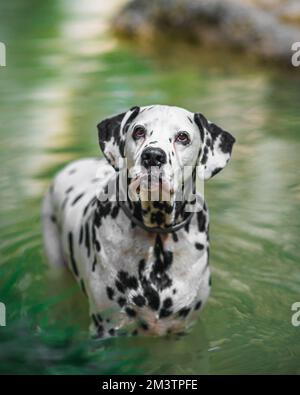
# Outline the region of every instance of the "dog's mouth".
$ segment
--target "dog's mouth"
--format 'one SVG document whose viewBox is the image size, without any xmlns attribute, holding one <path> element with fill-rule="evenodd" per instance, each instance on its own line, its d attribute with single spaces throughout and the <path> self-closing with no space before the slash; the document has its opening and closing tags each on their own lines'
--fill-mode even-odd
<svg viewBox="0 0 300 395">
<path fill-rule="evenodd" d="M 171 182 L 167 178 L 159 169 L 151 168 L 151 171 L 144 171 L 137 175 L 131 180 L 130 187 L 130 192 L 134 194 L 137 199 L 147 201 L 153 201 L 162 200 L 169 201 L 174 194 L 174 189 Z"/>
</svg>

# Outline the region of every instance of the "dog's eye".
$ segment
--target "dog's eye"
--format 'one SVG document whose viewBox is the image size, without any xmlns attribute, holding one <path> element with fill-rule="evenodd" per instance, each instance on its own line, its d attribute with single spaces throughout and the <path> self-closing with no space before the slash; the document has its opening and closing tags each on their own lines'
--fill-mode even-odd
<svg viewBox="0 0 300 395">
<path fill-rule="evenodd" d="M 186 132 L 179 132 L 176 137 L 175 140 L 175 142 L 182 143 L 180 144 L 186 145 L 190 143 L 190 138 L 188 133 Z"/>
<path fill-rule="evenodd" d="M 132 134 L 133 139 L 135 140 L 145 137 L 146 133 L 146 131 L 144 127 L 142 126 L 136 126 L 134 129 L 134 130 Z"/>
</svg>

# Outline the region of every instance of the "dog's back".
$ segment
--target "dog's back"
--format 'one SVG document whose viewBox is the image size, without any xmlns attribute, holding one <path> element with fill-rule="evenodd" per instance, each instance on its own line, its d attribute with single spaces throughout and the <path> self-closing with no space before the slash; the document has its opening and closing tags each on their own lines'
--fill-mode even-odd
<svg viewBox="0 0 300 395">
<path fill-rule="evenodd" d="M 114 172 L 104 159 L 101 160 L 92 158 L 75 161 L 69 164 L 58 173 L 53 181 L 44 198 L 42 209 L 44 249 L 49 263 L 55 266 L 63 266 L 68 260 L 68 249 L 66 245 L 68 241 L 65 236 L 71 233 L 76 245 L 78 238 L 78 226 L 80 229 L 81 214 L 83 214 L 84 209 L 92 200 L 95 201 L 97 190 L 102 188 L 110 174 Z"/>
</svg>

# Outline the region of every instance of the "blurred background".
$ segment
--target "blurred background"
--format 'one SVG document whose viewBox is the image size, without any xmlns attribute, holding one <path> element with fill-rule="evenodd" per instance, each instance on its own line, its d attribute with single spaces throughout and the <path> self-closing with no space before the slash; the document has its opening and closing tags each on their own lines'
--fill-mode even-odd
<svg viewBox="0 0 300 395">
<path fill-rule="evenodd" d="M 160 0 L 146 1 L 12 0 L 0 3 L 0 41 L 6 44 L 6 67 L 0 67 L 1 206 L 0 302 L 7 304 L 7 327 L 0 327 L 0 373 L 72 374 L 131 373 L 194 374 L 265 373 L 300 373 L 300 328 L 291 325 L 292 304 L 300 300 L 300 187 L 299 178 L 300 156 L 300 69 L 291 64 L 291 43 L 300 40 L 300 1 L 268 0 Z M 95 124 L 104 117 L 127 109 L 134 105 L 158 104 L 176 105 L 201 112 L 234 135 L 237 141 L 230 164 L 222 173 L 206 185 L 206 196 L 211 216 L 211 263 L 213 270 L 212 294 L 202 315 L 189 334 L 180 339 L 123 338 L 97 342 L 89 340 L 87 302 L 70 276 L 49 273 L 42 252 L 40 218 L 41 198 L 55 172 L 72 159 L 88 156 L 100 156 Z"/>
</svg>

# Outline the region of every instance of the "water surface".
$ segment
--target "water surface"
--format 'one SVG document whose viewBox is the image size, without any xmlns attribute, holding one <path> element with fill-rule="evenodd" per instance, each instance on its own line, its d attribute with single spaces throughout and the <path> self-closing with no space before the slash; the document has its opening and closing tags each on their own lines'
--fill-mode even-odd
<svg viewBox="0 0 300 395">
<path fill-rule="evenodd" d="M 123 42 L 112 35 L 107 28 L 109 19 L 121 0 L 105 6 L 104 2 L 54 1 L 28 1 L 14 0 L 0 4 L 0 40 L 7 44 L 7 68 L 0 68 L 0 125 L 2 170 L 0 177 L 1 199 L 1 230 L 0 301 L 7 305 L 7 328 L 0 328 L 0 371 L 20 373 L 181 373 L 201 374 L 256 373 L 300 373 L 300 328 L 291 325 L 291 305 L 300 299 L 300 186 L 299 182 L 300 152 L 300 73 L 265 67 L 229 54 L 208 54 L 196 48 L 188 48 L 160 43 L 153 49 Z M 88 340 L 87 302 L 69 275 L 49 274 L 41 251 L 40 206 L 42 196 L 54 173 L 71 160 L 87 156 L 99 156 L 95 124 L 107 115 L 122 111 L 134 105 L 146 105 L 155 103 L 171 104 L 202 112 L 234 135 L 237 141 L 230 165 L 206 185 L 205 193 L 211 215 L 211 262 L 213 273 L 212 294 L 202 315 L 189 334 L 181 339 L 122 338 L 96 343 Z"/>
</svg>

